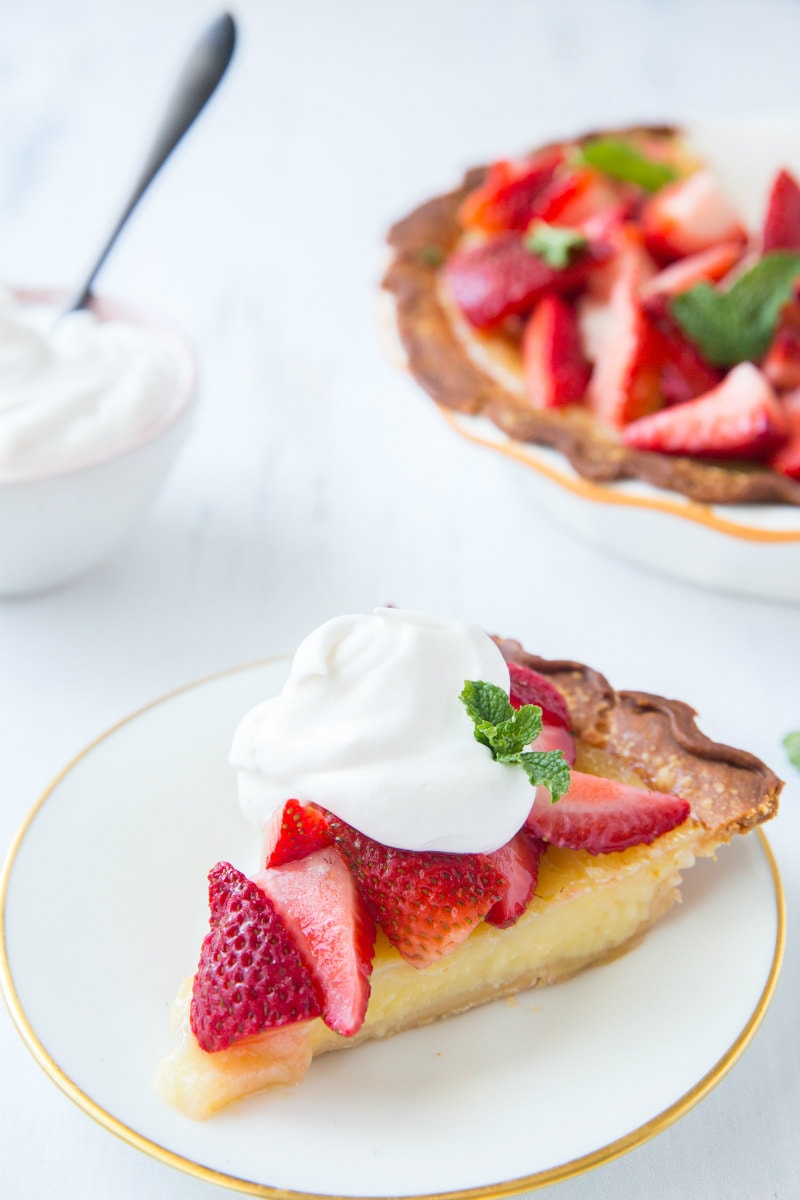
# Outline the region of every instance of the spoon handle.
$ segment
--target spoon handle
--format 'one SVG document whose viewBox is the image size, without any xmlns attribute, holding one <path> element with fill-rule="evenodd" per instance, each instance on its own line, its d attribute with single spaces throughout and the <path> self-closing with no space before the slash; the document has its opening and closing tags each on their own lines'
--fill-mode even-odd
<svg viewBox="0 0 800 1200">
<path fill-rule="evenodd" d="M 126 206 L 81 289 L 66 311 L 73 311 L 85 308 L 91 300 L 93 283 L 131 214 L 164 163 L 205 106 L 220 82 L 232 57 L 236 42 L 236 27 L 233 19 L 227 12 L 214 21 L 202 36 L 187 60 L 168 105 L 150 152 L 129 200 Z"/>
</svg>

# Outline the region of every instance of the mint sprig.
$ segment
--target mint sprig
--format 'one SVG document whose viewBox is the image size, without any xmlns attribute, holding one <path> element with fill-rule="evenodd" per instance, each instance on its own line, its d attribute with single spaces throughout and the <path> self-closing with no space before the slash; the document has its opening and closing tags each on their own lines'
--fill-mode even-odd
<svg viewBox="0 0 800 1200">
<path fill-rule="evenodd" d="M 698 347 L 709 364 L 730 367 L 742 361 L 759 361 L 767 351 L 774 337 L 781 310 L 791 297 L 800 272 L 800 254 L 789 251 L 774 251 L 764 256 L 726 291 L 721 292 L 704 282 L 674 297 L 671 303 L 671 312 L 685 333 Z"/>
<path fill-rule="evenodd" d="M 668 164 L 648 157 L 631 142 L 616 137 L 599 137 L 580 146 L 580 161 L 619 181 L 632 183 L 647 191 L 654 192 L 677 178 L 677 172 Z"/>
<path fill-rule="evenodd" d="M 551 224 L 542 220 L 536 220 L 530 226 L 524 240 L 525 248 L 543 259 L 547 264 L 555 269 L 562 269 L 568 266 L 575 253 L 585 247 L 588 243 L 587 237 L 577 229 Z"/>
<path fill-rule="evenodd" d="M 554 804 L 568 790 L 570 779 L 569 766 L 562 751 L 529 751 L 525 749 L 538 737 L 542 730 L 542 709 L 535 705 L 525 705 L 517 710 L 512 706 L 505 691 L 499 686 L 483 681 L 467 681 L 464 685 L 460 698 L 475 726 L 474 735 L 477 741 L 488 747 L 498 762 L 520 765 L 526 773 L 532 786 L 546 786 Z"/>
<path fill-rule="evenodd" d="M 790 761 L 794 767 L 800 771 L 800 731 L 795 731 L 786 735 L 783 743 Z"/>
</svg>

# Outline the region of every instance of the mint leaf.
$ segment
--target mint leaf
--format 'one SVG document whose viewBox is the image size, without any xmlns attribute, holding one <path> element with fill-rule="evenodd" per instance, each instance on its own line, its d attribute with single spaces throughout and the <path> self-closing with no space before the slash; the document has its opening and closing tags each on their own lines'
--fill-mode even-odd
<svg viewBox="0 0 800 1200">
<path fill-rule="evenodd" d="M 521 765 L 533 786 L 547 786 L 553 802 L 559 799 L 569 787 L 569 767 L 561 751 L 526 751 L 525 747 L 531 744 L 542 732 L 542 709 L 536 705 L 526 705 L 514 710 L 504 689 L 484 681 L 468 681 L 464 685 L 460 698 L 475 726 L 474 735 L 479 742 L 489 748 L 498 762 Z"/>
<path fill-rule="evenodd" d="M 568 265 L 575 252 L 585 247 L 588 243 L 586 236 L 577 229 L 554 225 L 538 219 L 532 223 L 524 240 L 525 249 L 540 256 L 550 267 L 562 269 Z"/>
<path fill-rule="evenodd" d="M 632 183 L 653 193 L 678 177 L 676 171 L 666 163 L 649 158 L 630 142 L 619 138 L 601 137 L 585 143 L 580 149 L 581 160 L 587 165 L 595 168 L 614 179 Z"/>
<path fill-rule="evenodd" d="M 790 761 L 794 767 L 800 770 L 800 730 L 787 734 L 783 743 L 788 755 Z"/>
<path fill-rule="evenodd" d="M 568 790 L 570 782 L 570 768 L 561 750 L 545 752 L 529 751 L 519 755 L 519 761 L 533 786 L 546 786 L 550 793 L 551 803 L 557 802 Z"/>
<path fill-rule="evenodd" d="M 791 297 L 800 271 L 800 254 L 789 251 L 775 251 L 766 255 L 735 282 L 727 292 L 720 292 L 707 283 L 699 283 L 687 291 L 674 297 L 670 305 L 672 314 L 687 336 L 695 343 L 709 363 L 720 366 L 732 366 L 743 361 L 759 361 L 766 352 L 775 334 L 781 310 Z"/>
</svg>

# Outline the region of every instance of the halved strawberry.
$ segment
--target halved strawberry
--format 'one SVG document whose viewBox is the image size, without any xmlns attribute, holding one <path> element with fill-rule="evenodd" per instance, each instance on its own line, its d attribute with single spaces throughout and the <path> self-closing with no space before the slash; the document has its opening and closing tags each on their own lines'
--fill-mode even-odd
<svg viewBox="0 0 800 1200">
<path fill-rule="evenodd" d="M 747 233 L 736 212 L 723 194 L 715 177 L 708 171 L 699 171 L 662 189 L 647 202 L 642 214 L 642 226 L 647 247 L 657 261 L 665 263 L 706 250 L 720 242 L 734 242 L 743 246 L 747 241 Z"/>
<path fill-rule="evenodd" d="M 501 928 L 505 928 L 515 924 L 527 907 L 534 893 L 538 876 L 539 860 L 545 848 L 544 843 L 524 828 L 504 846 L 486 856 L 502 876 L 506 889 L 502 897 L 494 904 L 484 918 L 487 922 Z"/>
<path fill-rule="evenodd" d="M 784 169 L 775 176 L 769 196 L 763 231 L 763 253 L 767 253 L 776 250 L 800 251 L 800 187 L 792 175 Z"/>
<path fill-rule="evenodd" d="M 665 405 L 681 403 L 709 392 L 721 382 L 725 372 L 707 363 L 694 343 L 686 336 L 673 319 L 669 309 L 669 297 L 665 294 L 654 294 L 645 299 L 641 305 L 653 331 L 652 353 L 658 364 L 660 389 Z"/>
<path fill-rule="evenodd" d="M 743 245 L 738 241 L 726 241 L 672 263 L 645 282 L 639 292 L 643 301 L 652 296 L 675 296 L 702 282 L 716 283 L 725 277 L 742 256 Z"/>
<path fill-rule="evenodd" d="M 697 398 L 634 422 L 622 432 L 626 444 L 636 448 L 666 453 L 725 458 L 767 458 L 787 439 L 788 421 L 772 387 L 762 372 L 752 364 L 745 362 L 736 366 L 715 389 Z"/>
<path fill-rule="evenodd" d="M 663 793 L 636 788 L 616 781 L 572 771 L 569 790 L 554 805 L 546 788 L 539 787 L 526 826 L 537 836 L 554 845 L 571 849 L 583 849 L 592 854 L 609 853 L 637 845 L 649 843 L 686 820 L 690 812 L 690 805 L 683 799 Z"/>
<path fill-rule="evenodd" d="M 542 711 L 542 719 L 545 724 L 557 725 L 569 729 L 571 722 L 569 711 L 565 698 L 556 686 L 545 676 L 526 666 L 512 661 L 507 661 L 510 678 L 510 702 L 514 708 L 518 709 L 524 705 L 533 704 L 539 706 Z"/>
<path fill-rule="evenodd" d="M 600 213 L 604 213 L 619 203 L 623 198 L 620 189 L 615 187 L 601 172 L 588 168 L 579 168 L 560 174 L 541 192 L 534 206 L 534 215 L 542 220 L 560 225 L 573 226 L 579 225 Z"/>
<path fill-rule="evenodd" d="M 476 328 L 487 329 L 497 325 L 508 316 L 529 311 L 546 292 L 574 293 L 581 288 L 590 273 L 611 254 L 611 248 L 602 243 L 591 243 L 577 253 L 574 260 L 563 268 L 552 267 L 539 255 L 527 249 L 523 237 L 507 232 L 484 244 L 455 254 L 449 259 L 444 271 L 450 293 L 467 320 Z"/>
<path fill-rule="evenodd" d="M 761 364 L 761 368 L 776 390 L 787 391 L 800 387 L 800 329 L 791 324 L 785 323 L 779 326 L 771 345 Z"/>
<path fill-rule="evenodd" d="M 535 202 L 551 181 L 556 170 L 563 158 L 563 151 L 557 149 L 541 153 L 532 159 L 521 161 L 502 160 L 494 163 L 488 169 L 484 183 L 469 193 L 459 208 L 458 219 L 466 228 L 478 228 L 491 233 L 525 229 L 531 220 Z"/>
<path fill-rule="evenodd" d="M 368 1002 L 376 931 L 374 922 L 341 855 L 329 846 L 296 861 L 260 872 L 253 880 L 271 900 L 298 945 L 302 948 L 318 990 L 324 1022 L 342 1036 L 352 1036 L 362 1026 Z"/>
<path fill-rule="evenodd" d="M 335 817 L 331 817 L 331 829 L 336 847 L 340 850 L 360 890 L 368 909 L 389 940 L 409 963 L 421 969 L 449 953 L 467 937 L 505 892 L 504 879 L 485 855 L 404 851 L 385 846 L 368 838 Z"/>
<path fill-rule="evenodd" d="M 212 1052 L 269 1029 L 319 1016 L 320 1008 L 312 978 L 298 948 L 277 911 L 258 886 L 226 862 L 215 865 L 209 876 L 210 929 L 204 940 L 193 985 L 190 1013 L 190 1025 L 202 1050 Z"/>
<path fill-rule="evenodd" d="M 800 389 L 798 391 L 783 397 L 782 403 L 789 425 L 789 438 L 770 461 L 770 466 L 792 478 L 800 480 Z"/>
<path fill-rule="evenodd" d="M 577 402 L 584 396 L 592 370 L 583 354 L 577 320 L 573 307 L 556 293 L 544 295 L 538 303 L 525 328 L 522 344 L 524 376 L 528 394 L 535 407 L 553 408 Z"/>
<path fill-rule="evenodd" d="M 264 862 L 267 867 L 274 867 L 300 859 L 331 844 L 327 821 L 327 812 L 312 803 L 304 804 L 296 799 L 288 799 L 282 809 L 278 809 L 267 823 L 264 832 Z"/>
</svg>

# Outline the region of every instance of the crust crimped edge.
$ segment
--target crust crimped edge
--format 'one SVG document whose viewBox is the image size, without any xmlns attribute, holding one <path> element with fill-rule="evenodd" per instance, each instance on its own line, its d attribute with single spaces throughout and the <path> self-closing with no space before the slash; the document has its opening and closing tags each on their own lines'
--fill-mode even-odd
<svg viewBox="0 0 800 1200">
<path fill-rule="evenodd" d="M 494 638 L 506 659 L 531 668 L 550 678 L 566 697 L 576 737 L 623 760 L 652 788 L 681 796 L 691 804 L 693 816 L 705 827 L 709 846 L 725 843 L 736 833 L 744 833 L 776 815 L 783 782 L 759 759 L 748 752 L 715 742 L 702 733 L 695 723 L 696 712 L 685 703 L 642 692 L 630 691 L 616 692 L 600 673 L 577 662 L 544 659 L 527 653 L 517 641 Z"/>
<path fill-rule="evenodd" d="M 800 482 L 760 464 L 722 463 L 629 448 L 583 405 L 558 410 L 536 409 L 511 392 L 470 358 L 452 321 L 441 292 L 439 266 L 429 259 L 432 248 L 446 260 L 463 234 L 456 215 L 464 197 L 484 180 L 487 167 L 469 169 L 458 189 L 427 201 L 391 227 L 387 238 L 394 255 L 381 284 L 394 300 L 396 329 L 406 354 L 409 372 L 439 405 L 469 414 L 486 416 L 511 439 L 550 446 L 563 453 L 580 476 L 601 484 L 635 478 L 704 504 L 769 503 L 800 505 Z M 629 128 L 612 132 L 621 135 L 639 132 L 667 135 L 681 132 L 669 126 Z M 591 132 L 573 140 L 578 143 L 598 135 Z"/>
</svg>

